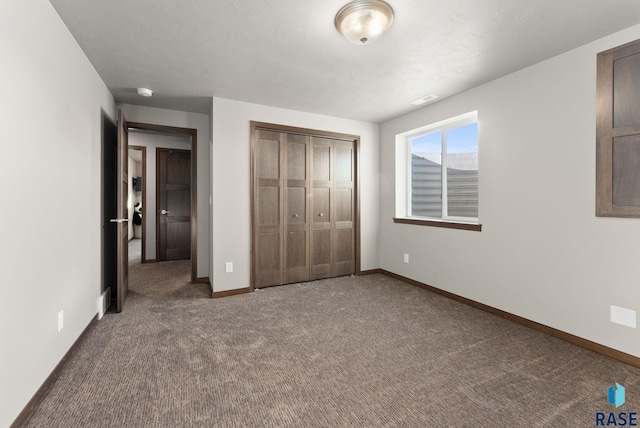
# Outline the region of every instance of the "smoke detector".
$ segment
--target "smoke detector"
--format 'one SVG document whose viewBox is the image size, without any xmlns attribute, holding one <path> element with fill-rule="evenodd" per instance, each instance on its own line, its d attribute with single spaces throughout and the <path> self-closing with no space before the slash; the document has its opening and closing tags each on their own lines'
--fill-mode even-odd
<svg viewBox="0 0 640 428">
<path fill-rule="evenodd" d="M 151 89 L 145 88 L 137 88 L 137 91 L 138 95 L 145 97 L 150 97 L 153 95 L 153 91 Z"/>
</svg>

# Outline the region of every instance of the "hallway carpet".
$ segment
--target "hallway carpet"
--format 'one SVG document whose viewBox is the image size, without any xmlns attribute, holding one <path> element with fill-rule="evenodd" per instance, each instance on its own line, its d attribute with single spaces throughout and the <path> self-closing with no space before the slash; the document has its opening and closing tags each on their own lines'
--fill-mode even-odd
<svg viewBox="0 0 640 428">
<path fill-rule="evenodd" d="M 199 285 L 185 283 L 185 279 L 171 279 L 170 270 L 157 263 L 141 274 L 149 283 L 133 288 L 122 314 L 107 314 L 89 333 L 29 422 L 28 427 L 583 427 L 595 426 L 595 412 L 640 411 L 640 370 L 385 276 L 348 277 L 277 287 L 239 296 L 217 299 L 200 298 Z M 615 381 L 627 387 L 627 403 L 617 410 L 607 402 L 607 390 Z M 162 282 L 174 284 L 169 287 L 150 292 Z"/>
</svg>

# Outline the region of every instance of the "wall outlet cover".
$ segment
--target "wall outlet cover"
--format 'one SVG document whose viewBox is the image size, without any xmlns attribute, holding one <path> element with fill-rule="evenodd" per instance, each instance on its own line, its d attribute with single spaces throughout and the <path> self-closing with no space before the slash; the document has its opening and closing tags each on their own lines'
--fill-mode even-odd
<svg viewBox="0 0 640 428">
<path fill-rule="evenodd" d="M 636 311 L 611 305 L 610 308 L 610 322 L 615 323 L 622 325 L 633 328 L 636 328 Z"/>
<path fill-rule="evenodd" d="M 64 314 L 62 310 L 58 313 L 58 332 L 59 332 L 63 329 L 64 325 Z"/>
<path fill-rule="evenodd" d="M 232 273 L 233 271 L 233 262 L 226 262 L 225 265 L 225 273 Z"/>
<path fill-rule="evenodd" d="M 409 254 L 405 253 L 404 256 L 404 263 L 409 263 Z"/>
<path fill-rule="evenodd" d="M 98 320 L 100 320 L 104 315 L 104 294 L 102 294 L 102 295 L 98 297 L 97 302 Z"/>
</svg>

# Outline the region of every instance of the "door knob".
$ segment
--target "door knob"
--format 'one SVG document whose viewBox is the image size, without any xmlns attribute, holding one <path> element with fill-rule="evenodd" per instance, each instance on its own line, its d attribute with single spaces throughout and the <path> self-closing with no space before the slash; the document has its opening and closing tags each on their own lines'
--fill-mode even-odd
<svg viewBox="0 0 640 428">
<path fill-rule="evenodd" d="M 166 209 L 162 209 L 161 212 L 161 214 L 166 215 L 170 213 L 171 212 L 164 210 Z"/>
<path fill-rule="evenodd" d="M 294 214 L 293 216 L 294 218 L 298 218 L 300 216 L 298 214 Z"/>
<path fill-rule="evenodd" d="M 128 222 L 128 218 L 117 218 L 113 219 L 110 219 L 110 222 L 114 223 L 118 223 L 118 224 L 122 223 L 126 223 Z"/>
<path fill-rule="evenodd" d="M 324 216 L 324 213 L 320 213 L 319 216 L 322 217 Z"/>
</svg>

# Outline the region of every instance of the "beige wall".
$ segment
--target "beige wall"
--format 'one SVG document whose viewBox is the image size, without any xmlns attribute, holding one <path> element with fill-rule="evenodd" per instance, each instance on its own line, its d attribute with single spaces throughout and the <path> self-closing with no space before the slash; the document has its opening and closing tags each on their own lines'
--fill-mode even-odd
<svg viewBox="0 0 640 428">
<path fill-rule="evenodd" d="M 5 303 L 0 317 L 0 427 L 9 426 L 97 313 L 97 304 L 101 289 L 101 110 L 115 119 L 115 104 L 112 96 L 48 1 L 44 0 L 3 0 L 0 4 L 0 51 L 3 57 L 0 72 L 0 116 L 2 120 L 2 155 L 0 159 L 0 198 L 2 205 L 0 212 L 0 265 L 2 295 Z M 64 329 L 57 332 L 58 311 L 64 311 Z"/>
<path fill-rule="evenodd" d="M 361 171 L 361 262 L 363 270 L 377 268 L 378 228 L 378 125 L 374 124 L 223 99 L 213 98 L 213 142 L 212 157 L 213 221 L 212 228 L 213 246 L 212 262 L 213 286 L 215 292 L 248 287 L 250 279 L 250 121 L 255 121 L 359 135 L 361 139 L 360 155 Z M 225 262 L 234 262 L 234 273 L 225 274 Z"/>
<path fill-rule="evenodd" d="M 595 218 L 595 115 L 596 53 L 640 38 L 640 25 L 582 47 L 381 125 L 380 152 L 380 267 L 396 273 L 636 356 L 640 356 L 640 337 L 638 330 L 609 322 L 610 304 L 640 311 L 640 262 L 640 219 Z M 473 232 L 392 223 L 395 200 L 395 135 L 431 123 L 478 109 L 479 121 L 479 217 L 483 232 Z M 411 264 L 403 263 L 403 253 L 410 253 Z"/>
</svg>

